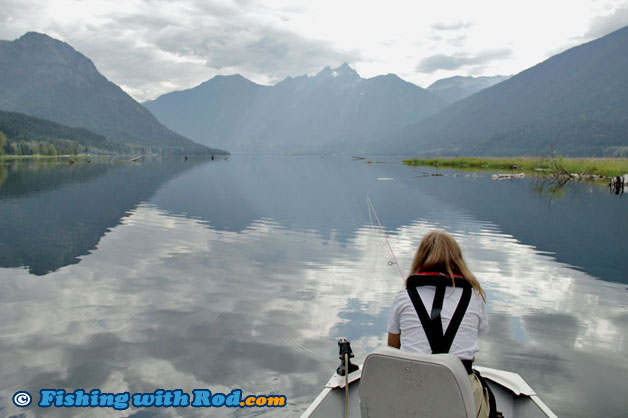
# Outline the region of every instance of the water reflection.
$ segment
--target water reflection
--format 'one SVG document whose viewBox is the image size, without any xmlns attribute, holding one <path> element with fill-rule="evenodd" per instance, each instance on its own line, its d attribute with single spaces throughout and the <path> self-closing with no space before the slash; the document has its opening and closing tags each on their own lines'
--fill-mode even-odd
<svg viewBox="0 0 628 418">
<path fill-rule="evenodd" d="M 540 179 L 535 181 L 534 190 L 538 195 L 547 199 L 551 202 L 555 200 L 560 199 L 565 196 L 567 191 L 566 187 L 571 184 L 573 184 L 570 178 L 560 177 L 562 178 L 550 178 Z"/>
<path fill-rule="evenodd" d="M 606 193 L 604 187 L 586 182 L 573 183 L 564 189 L 565 195 L 560 199 L 547 199 L 534 193 L 535 181 L 530 179 L 519 179 L 495 181 L 488 175 L 472 178 L 452 177 L 449 171 L 448 176 L 413 180 L 415 189 L 436 199 L 444 205 L 450 205 L 480 221 L 485 221 L 497 226 L 504 233 L 514 236 L 520 242 L 534 247 L 539 251 L 551 254 L 559 261 L 578 268 L 599 279 L 620 282 L 628 284 L 628 276 L 624 273 L 627 267 L 628 243 L 624 236 L 628 228 L 628 217 L 620 215 L 625 212 L 625 201 L 613 198 Z M 400 177 L 401 181 L 409 182 L 408 178 Z"/>
<path fill-rule="evenodd" d="M 164 181 L 200 163 L 192 161 L 186 164 L 176 161 L 157 161 L 140 164 L 117 163 L 105 161 L 91 164 L 61 164 L 55 161 L 23 161 L 17 160 L 8 166 L 7 177 L 0 187 L 0 235 L 0 266 L 7 267 L 27 266 L 32 274 L 43 275 L 66 265 L 77 263 L 80 257 L 92 250 L 107 230 L 116 226 L 123 217 L 138 204 L 150 198 Z"/>
<path fill-rule="evenodd" d="M 131 209 L 97 241 L 93 250 L 78 257 L 80 261 L 38 278 L 21 268 L 0 268 L 0 336 L 0 360 L 3 366 L 0 388 L 0 407 L 10 415 L 19 412 L 7 401 L 18 388 L 36 393 L 43 387 L 96 388 L 114 392 L 151 392 L 158 388 L 209 388 L 216 392 L 240 387 L 247 393 L 282 393 L 288 396 L 289 407 L 268 413 L 273 416 L 295 416 L 311 402 L 336 366 L 336 338 L 348 335 L 359 359 L 384 342 L 386 316 L 393 295 L 403 284 L 381 235 L 369 222 L 365 196 L 368 191 L 385 226 L 402 269 L 406 271 L 422 235 L 438 227 L 455 234 L 469 263 L 488 293 L 491 331 L 480 347 L 479 364 L 519 372 L 560 416 L 619 416 L 626 411 L 621 386 L 628 368 L 628 313 L 625 285 L 600 281 L 505 231 L 502 225 L 486 220 L 500 211 L 479 215 L 471 203 L 459 205 L 443 189 L 463 194 L 473 192 L 488 199 L 483 178 L 413 178 L 413 170 L 396 165 L 372 167 L 298 158 L 276 161 L 200 165 L 163 183 L 151 198 Z M 122 412 L 90 409 L 90 416 L 206 416 L 206 411 L 153 409 Z M 510 183 L 497 189 L 495 201 L 517 198 L 510 187 L 530 198 L 530 183 Z M 81 411 L 30 408 L 24 409 L 25 416 L 81 416 Z M 212 410 L 212 415 L 248 415 L 251 411 Z M 543 205 L 532 213 L 554 210 Z M 301 200 L 295 190 L 308 191 Z M 396 180 L 378 183 L 380 176 Z"/>
<path fill-rule="evenodd" d="M 6 179 L 8 172 L 7 174 L 7 170 L 4 164 L 0 163 L 0 186 L 2 186 L 2 185 Z"/>
<path fill-rule="evenodd" d="M 320 296 L 317 284 L 303 276 L 299 267 L 323 257 L 327 250 L 315 237 L 280 228 L 262 221 L 239 233 L 213 231 L 197 221 L 171 216 L 150 206 L 141 206 L 102 239 L 96 250 L 77 264 L 52 273 L 44 283 L 22 270 L 0 269 L 2 285 L 10 289 L 3 297 L 2 314 L 7 320 L 2 329 L 2 359 L 5 364 L 29 366 L 4 369 L 4 396 L 16 382 L 24 382 L 23 387 L 35 392 L 42 387 L 95 387 L 116 391 L 147 391 L 159 387 L 210 387 L 216 391 L 238 386 L 257 393 L 288 392 L 291 399 L 307 398 L 319 387 L 321 358 L 333 363 L 333 341 L 329 345 L 327 330 L 335 324 L 334 314 L 315 302 Z M 292 266 L 287 269 L 264 262 L 268 256 Z M 48 410 L 45 415 L 67 416 L 68 410 Z M 301 405 L 292 402 L 285 415 L 292 416 Z M 271 237 L 276 244 L 272 247 L 260 245 Z M 241 254 L 255 254 L 244 263 Z M 206 415 L 190 410 L 187 414 Z"/>
</svg>

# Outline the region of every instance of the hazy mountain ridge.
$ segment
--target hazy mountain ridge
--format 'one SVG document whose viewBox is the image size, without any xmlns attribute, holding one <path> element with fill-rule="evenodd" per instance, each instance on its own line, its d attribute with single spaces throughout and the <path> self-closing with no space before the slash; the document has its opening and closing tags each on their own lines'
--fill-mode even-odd
<svg viewBox="0 0 628 418">
<path fill-rule="evenodd" d="M 427 87 L 427 90 L 436 94 L 448 102 L 451 103 L 461 100 L 483 89 L 490 87 L 511 77 L 510 75 L 505 76 L 501 75 L 495 76 L 482 76 L 478 77 L 466 76 L 455 76 L 438 80 Z"/>
<path fill-rule="evenodd" d="M 161 96 L 157 100 L 145 102 L 144 106 L 156 115 L 163 124 L 185 136 L 193 138 L 199 142 L 208 143 L 215 140 L 218 147 L 225 146 L 227 142 L 220 139 L 229 136 L 236 136 L 243 141 L 249 136 L 250 124 L 239 123 L 250 119 L 258 104 L 261 91 L 268 88 L 252 82 L 239 75 L 217 76 L 192 89 L 172 92 Z M 207 96 L 214 99 L 207 101 Z"/>
<path fill-rule="evenodd" d="M 0 46 L 0 109 L 28 114 L 73 127 L 83 127 L 105 136 L 111 141 L 171 149 L 206 152 L 213 152 L 171 131 L 159 123 L 153 115 L 116 85 L 101 75 L 90 60 L 67 44 L 43 34 L 30 32 L 15 41 L 1 41 Z"/>
<path fill-rule="evenodd" d="M 573 156 L 590 156 L 619 155 L 628 150 L 628 26 L 604 37 L 570 49 L 528 69 L 504 81 L 448 106 L 436 114 L 399 132 L 383 146 L 375 146 L 378 152 L 450 155 L 539 155 L 557 152 Z"/>
<path fill-rule="evenodd" d="M 209 143 L 238 152 L 350 152 L 366 150 L 367 144 L 375 138 L 431 115 L 446 105 L 445 101 L 435 95 L 392 74 L 365 79 L 346 64 L 334 69 L 327 67 L 314 76 L 289 77 L 273 86 L 260 86 L 239 75 L 215 77 L 192 89 L 166 94 L 143 104 L 167 126 L 202 143 Z"/>
</svg>

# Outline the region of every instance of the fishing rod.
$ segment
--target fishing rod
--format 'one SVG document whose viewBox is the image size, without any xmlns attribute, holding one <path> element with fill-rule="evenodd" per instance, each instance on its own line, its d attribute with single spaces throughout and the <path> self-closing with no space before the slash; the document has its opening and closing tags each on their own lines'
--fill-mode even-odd
<svg viewBox="0 0 628 418">
<path fill-rule="evenodd" d="M 401 277 L 402 280 L 405 284 L 405 277 L 400 266 L 396 256 L 389 241 L 384 228 L 381 222 L 373 204 L 370 198 L 369 193 L 367 193 L 366 198 L 369 211 L 369 217 L 372 228 L 374 228 L 373 222 L 372 220 L 371 213 L 373 213 L 376 219 L 379 226 L 380 233 L 382 233 L 386 244 L 393 258 Z"/>
</svg>

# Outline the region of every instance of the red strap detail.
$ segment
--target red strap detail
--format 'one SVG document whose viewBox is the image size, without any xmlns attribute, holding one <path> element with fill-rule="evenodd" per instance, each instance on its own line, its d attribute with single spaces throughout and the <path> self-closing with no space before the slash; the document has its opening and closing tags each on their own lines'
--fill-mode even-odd
<svg viewBox="0 0 628 418">
<path fill-rule="evenodd" d="M 444 274 L 437 272 L 420 272 L 415 274 L 415 275 L 426 276 L 435 276 L 444 275 Z M 460 278 L 464 278 L 463 276 L 454 274 L 453 277 Z"/>
</svg>

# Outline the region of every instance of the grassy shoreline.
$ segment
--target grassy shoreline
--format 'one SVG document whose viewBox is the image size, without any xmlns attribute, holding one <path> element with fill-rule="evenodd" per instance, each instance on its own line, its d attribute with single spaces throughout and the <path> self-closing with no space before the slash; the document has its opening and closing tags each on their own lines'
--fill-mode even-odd
<svg viewBox="0 0 628 418">
<path fill-rule="evenodd" d="M 469 170 L 503 170 L 534 173 L 551 175 L 576 174 L 581 177 L 600 176 L 607 178 L 628 174 L 628 158 L 565 158 L 558 156 L 549 158 L 533 157 L 515 157 L 509 158 L 475 157 L 427 158 L 421 158 L 404 160 L 403 163 L 410 166 L 428 166 Z"/>
</svg>

